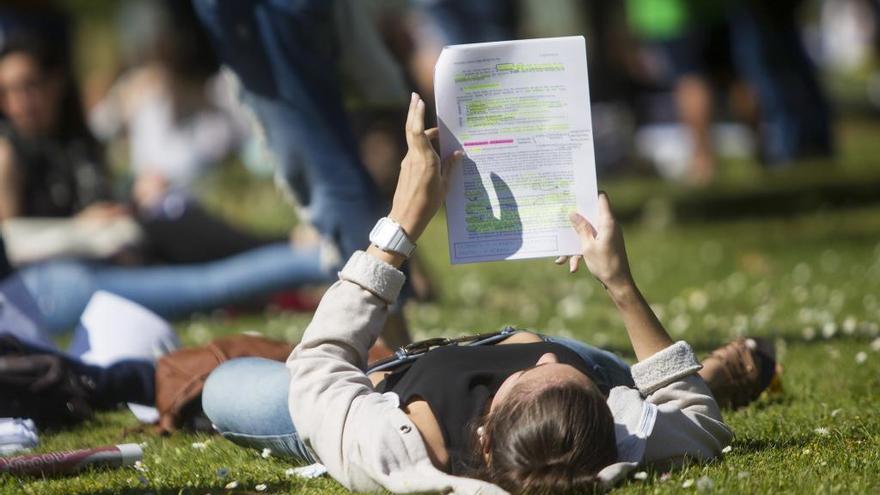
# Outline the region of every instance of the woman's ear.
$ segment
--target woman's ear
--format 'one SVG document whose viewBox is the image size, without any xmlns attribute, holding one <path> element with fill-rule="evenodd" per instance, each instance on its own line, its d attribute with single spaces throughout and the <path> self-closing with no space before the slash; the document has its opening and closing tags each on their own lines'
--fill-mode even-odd
<svg viewBox="0 0 880 495">
<path fill-rule="evenodd" d="M 484 463 L 488 466 L 490 462 L 491 458 L 490 451 L 490 442 L 484 426 L 479 426 L 476 431 L 477 434 L 481 452 L 483 457 Z"/>
</svg>

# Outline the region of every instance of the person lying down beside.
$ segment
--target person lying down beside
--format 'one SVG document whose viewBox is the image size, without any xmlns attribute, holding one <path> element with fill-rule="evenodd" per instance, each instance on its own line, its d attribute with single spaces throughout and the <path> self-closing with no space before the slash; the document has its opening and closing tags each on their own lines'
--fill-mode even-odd
<svg viewBox="0 0 880 495">
<path fill-rule="evenodd" d="M 700 374 L 701 366 L 687 342 L 673 342 L 642 297 L 631 276 L 622 233 L 611 212 L 607 196 L 599 196 L 600 216 L 595 227 L 575 213 L 571 220 L 582 241 L 582 254 L 570 262 L 581 263 L 602 283 L 621 314 L 638 362 L 630 368 L 613 354 L 572 340 L 507 330 L 476 345 L 444 345 L 410 358 L 368 369 L 367 356 L 402 285 L 404 256 L 372 245 L 354 254 L 339 274 L 339 280 L 325 294 L 314 317 L 286 364 L 248 357 L 224 363 L 209 376 L 203 394 L 204 410 L 220 433 L 243 446 L 272 449 L 273 454 L 325 465 L 330 475 L 352 491 L 487 493 L 581 491 L 612 485 L 638 465 L 661 462 L 673 464 L 686 458 L 702 461 L 717 457 L 734 436 L 722 419 L 718 404 Z M 416 242 L 442 203 L 450 170 L 461 157 L 461 152 L 442 164 L 431 143 L 437 129 L 424 130 L 424 102 L 415 94 L 410 104 L 406 130 L 408 148 L 389 217 L 398 223 L 412 242 Z"/>
</svg>

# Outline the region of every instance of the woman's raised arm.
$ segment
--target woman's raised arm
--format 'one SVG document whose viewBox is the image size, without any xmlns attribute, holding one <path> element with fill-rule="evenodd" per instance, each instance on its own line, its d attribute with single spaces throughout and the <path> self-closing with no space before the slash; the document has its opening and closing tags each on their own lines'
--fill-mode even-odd
<svg viewBox="0 0 880 495">
<path fill-rule="evenodd" d="M 442 205 L 448 188 L 451 169 L 463 157 L 463 152 L 457 150 L 446 160 L 442 161 L 430 142 L 437 137 L 437 128 L 425 129 L 425 103 L 417 94 L 413 92 L 409 106 L 405 130 L 408 150 L 401 164 L 401 169 L 393 200 L 390 218 L 400 224 L 410 241 L 415 243 Z M 403 256 L 383 251 L 371 245 L 367 253 L 399 268 L 405 260 Z"/>
<path fill-rule="evenodd" d="M 582 255 L 584 262 L 591 273 L 604 285 L 608 293 L 620 312 L 637 358 L 641 361 L 672 345 L 673 341 L 655 315 L 637 287 L 632 277 L 626 252 L 622 230 L 613 217 L 607 195 L 600 192 L 598 225 L 595 227 L 579 214 L 571 213 L 571 221 L 581 240 Z M 574 257 L 571 272 L 576 271 L 578 257 Z"/>
</svg>

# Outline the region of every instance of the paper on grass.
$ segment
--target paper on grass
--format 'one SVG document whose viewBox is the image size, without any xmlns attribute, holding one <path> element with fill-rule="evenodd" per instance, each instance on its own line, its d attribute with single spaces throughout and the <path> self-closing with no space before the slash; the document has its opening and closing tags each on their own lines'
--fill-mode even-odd
<svg viewBox="0 0 880 495">
<path fill-rule="evenodd" d="M 435 69 L 434 80 L 442 155 L 446 158 L 460 148 L 467 154 L 452 176 L 446 203 L 451 263 L 544 257 L 579 253 L 580 242 L 568 219 L 569 212 L 577 211 L 593 222 L 597 215 L 597 192 L 587 72 L 585 39 L 579 36 L 447 46 L 443 49 Z"/>
<path fill-rule="evenodd" d="M 87 363 L 103 366 L 108 366 L 123 360 L 141 360 L 153 362 L 163 355 L 179 347 L 179 340 L 170 325 L 163 319 L 149 310 L 131 301 L 114 294 L 98 290 L 92 297 L 82 315 L 73 337 L 69 352 Z M 129 407 L 132 412 L 142 423 L 154 423 L 160 416 L 154 407 L 130 403 Z"/>
<path fill-rule="evenodd" d="M 127 299 L 105 291 L 97 291 L 91 298 L 82 315 L 78 326 L 75 331 L 69 352 L 87 363 L 103 366 L 107 366 L 122 360 L 139 360 L 154 361 L 162 355 L 179 347 L 179 341 L 171 326 L 162 318 L 145 308 Z"/>
</svg>

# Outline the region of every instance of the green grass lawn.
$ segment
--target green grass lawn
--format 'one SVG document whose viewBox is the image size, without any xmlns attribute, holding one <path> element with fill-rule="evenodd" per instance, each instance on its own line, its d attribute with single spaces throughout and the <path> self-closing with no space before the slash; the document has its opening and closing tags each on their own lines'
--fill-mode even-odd
<svg viewBox="0 0 880 495">
<path fill-rule="evenodd" d="M 713 492 L 726 493 L 880 493 L 880 298 L 880 203 L 851 208 L 813 209 L 796 216 L 734 219 L 722 222 L 658 220 L 646 213 L 645 220 L 626 224 L 625 231 L 635 277 L 673 337 L 688 340 L 701 354 L 737 335 L 760 335 L 775 338 L 785 370 L 783 378 L 784 393 L 725 416 L 738 436 L 723 459 L 666 473 L 648 470 L 646 479 L 628 481 L 615 491 L 622 493 Z M 444 221 L 438 217 L 421 242 L 419 252 L 431 270 L 441 295 L 434 304 L 410 304 L 406 310 L 416 338 L 487 331 L 508 323 L 548 333 L 573 336 L 612 349 L 632 359 L 622 325 L 599 285 L 584 272 L 572 277 L 548 260 L 494 263 L 449 267 Z M 160 438 L 144 432 L 125 433 L 138 425 L 128 412 L 105 413 L 75 430 L 42 436 L 39 451 L 127 442 L 145 442 L 144 467 L 90 472 L 74 477 L 51 479 L 19 479 L 0 475 L 0 493 L 67 494 L 141 492 L 178 494 L 227 493 L 282 493 L 341 493 L 345 490 L 328 478 L 305 481 L 288 475 L 289 462 L 236 447 L 217 436 L 183 434 Z M 297 339 L 308 322 L 308 315 L 266 313 L 229 320 L 220 314 L 195 317 L 177 324 L 185 343 L 201 343 L 223 333 L 254 330 L 270 336 Z M 834 177 L 875 177 L 876 126 L 844 126 L 842 160 L 836 167 L 818 165 L 781 174 L 770 180 L 808 184 Z M 210 204 L 231 217 L 256 223 L 264 230 L 278 232 L 292 224 L 291 216 L 267 185 L 206 196 Z M 682 188 L 641 180 L 603 183 L 624 205 L 638 205 L 652 200 L 671 201 L 694 194 Z M 722 186 L 728 194 L 749 190 L 766 176 L 748 163 L 726 171 Z"/>
</svg>

